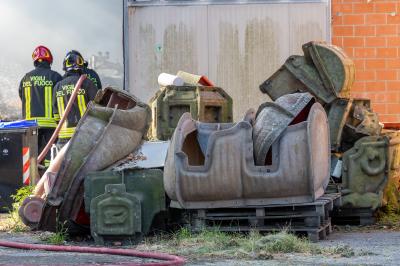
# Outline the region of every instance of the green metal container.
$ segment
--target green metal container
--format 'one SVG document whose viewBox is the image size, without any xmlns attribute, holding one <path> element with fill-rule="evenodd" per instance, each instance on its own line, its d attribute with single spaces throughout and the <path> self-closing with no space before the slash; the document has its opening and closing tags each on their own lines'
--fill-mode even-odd
<svg viewBox="0 0 400 266">
<path fill-rule="evenodd" d="M 355 67 L 353 62 L 339 47 L 323 42 L 312 41 L 307 43 L 302 46 L 304 56 L 293 55 L 288 58 L 282 67 L 264 82 L 260 86 L 260 90 L 270 96 L 273 101 L 281 96 L 286 94 L 298 92 L 308 92 L 317 98 L 320 103 L 324 105 L 332 102 L 339 97 L 349 97 L 351 87 L 354 81 L 355 71 Z"/>
<path fill-rule="evenodd" d="M 150 101 L 152 112 L 151 139 L 166 140 L 170 139 L 182 114 L 186 112 L 190 112 L 193 118 L 202 122 L 217 123 L 232 122 L 232 99 L 224 90 L 218 87 L 196 86 L 168 86 L 160 89 Z"/>
<path fill-rule="evenodd" d="M 368 208 L 375 209 L 382 206 L 382 201 L 385 187 L 388 181 L 389 165 L 389 138 L 382 136 L 368 136 L 360 139 L 355 143 L 354 147 L 343 154 L 342 183 L 342 197 L 343 207 L 362 208 Z"/>
<path fill-rule="evenodd" d="M 166 202 L 163 184 L 163 172 L 158 169 L 148 169 L 140 170 L 129 169 L 121 172 L 107 171 L 89 173 L 85 179 L 84 188 L 85 211 L 90 213 L 91 227 L 91 232 L 96 244 L 104 244 L 104 240 L 115 239 L 134 241 L 149 232 L 155 216 L 161 212 L 166 210 Z"/>
<path fill-rule="evenodd" d="M 141 218 L 141 203 L 139 199 L 132 194 L 126 192 L 126 186 L 123 184 L 109 184 L 105 186 L 105 193 L 91 200 L 91 233 L 94 239 L 97 244 L 104 244 L 104 237 L 123 236 L 129 238 L 137 233 L 140 234 L 142 229 Z"/>
</svg>

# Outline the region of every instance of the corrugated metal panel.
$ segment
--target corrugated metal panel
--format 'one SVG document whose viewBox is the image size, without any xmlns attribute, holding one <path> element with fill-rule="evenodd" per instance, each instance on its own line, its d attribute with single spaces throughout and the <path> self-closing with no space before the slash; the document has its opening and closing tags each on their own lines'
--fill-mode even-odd
<svg viewBox="0 0 400 266">
<path fill-rule="evenodd" d="M 263 4 L 292 3 L 325 3 L 329 4 L 331 0 L 233 0 L 175 0 L 124 0 L 127 1 L 127 6 L 131 7 L 134 6 L 185 6 L 191 5 L 189 6 L 200 5 L 220 5 L 241 4 L 255 4 L 259 3 Z"/>
<path fill-rule="evenodd" d="M 207 7 L 190 7 L 192 6 L 179 7 L 169 6 L 161 7 L 157 7 L 129 8 L 129 67 L 130 91 L 145 101 L 149 101 L 159 88 L 157 81 L 158 75 L 162 72 L 175 73 L 179 70 L 184 70 L 193 73 L 208 73 L 207 56 L 208 52 L 207 45 L 207 27 L 199 27 L 207 22 Z"/>
<path fill-rule="evenodd" d="M 238 121 L 249 107 L 256 107 L 268 98 L 258 90 L 258 86 L 278 68 L 283 64 L 286 58 L 294 52 L 299 53 L 302 43 L 313 39 L 322 40 L 327 38 L 329 11 L 328 2 L 292 3 L 278 3 L 237 4 L 197 5 L 167 5 L 131 6 L 128 9 L 129 28 L 128 33 L 129 42 L 128 46 L 129 62 L 129 90 L 143 100 L 148 101 L 158 88 L 157 79 L 158 74 L 162 72 L 175 73 L 179 70 L 206 75 L 225 91 L 232 96 L 234 104 L 234 119 Z"/>
<path fill-rule="evenodd" d="M 304 4 L 290 4 L 289 7 L 289 17 L 290 39 L 289 43 L 290 47 L 289 53 L 292 54 L 303 55 L 301 48 L 302 45 L 312 40 L 318 41 L 325 40 L 328 33 L 329 24 L 327 28 L 327 24 L 328 16 L 327 10 L 323 10 L 322 4 L 312 4 L 314 5 L 307 4 L 306 8 Z M 303 11 L 304 12 L 300 12 L 299 9 Z M 322 23 L 325 21 L 325 24 Z M 304 11 L 305 9 L 308 11 Z"/>
<path fill-rule="evenodd" d="M 288 33 L 284 33 L 289 27 L 287 19 L 282 19 L 288 12 L 288 4 L 257 5 L 241 5 L 209 6 L 209 15 L 212 19 L 209 22 L 209 78 L 222 87 L 233 99 L 233 116 L 236 121 L 242 117 L 246 110 L 252 107 L 256 107 L 270 98 L 259 91 L 258 86 L 279 67 L 286 58 L 289 50 Z"/>
</svg>

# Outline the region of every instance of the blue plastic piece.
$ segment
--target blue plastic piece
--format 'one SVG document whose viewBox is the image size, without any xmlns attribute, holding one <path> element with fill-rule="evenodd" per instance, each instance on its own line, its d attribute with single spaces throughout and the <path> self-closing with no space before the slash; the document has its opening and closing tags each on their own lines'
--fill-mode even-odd
<svg viewBox="0 0 400 266">
<path fill-rule="evenodd" d="M 20 128 L 35 127 L 39 126 L 38 125 L 36 120 L 16 120 L 18 121 L 4 122 L 0 122 L 0 129 L 5 129 Z"/>
</svg>

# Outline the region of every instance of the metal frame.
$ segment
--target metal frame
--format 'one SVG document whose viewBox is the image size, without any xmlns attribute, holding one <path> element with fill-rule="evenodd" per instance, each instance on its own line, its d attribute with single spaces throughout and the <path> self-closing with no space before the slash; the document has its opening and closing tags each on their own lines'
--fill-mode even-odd
<svg viewBox="0 0 400 266">
<path fill-rule="evenodd" d="M 124 71 L 123 90 L 129 91 L 129 40 L 128 36 L 129 32 L 128 19 L 128 1 L 130 0 L 123 0 L 123 21 L 122 25 L 123 27 L 122 32 L 123 30 L 123 36 L 122 40 L 123 44 L 123 57 Z"/>
<path fill-rule="evenodd" d="M 328 6 L 327 7 L 327 25 L 328 25 L 326 30 L 327 34 L 326 39 L 330 44 L 332 39 L 331 32 L 332 12 L 332 4 L 331 0 L 326 0 Z"/>
<path fill-rule="evenodd" d="M 127 0 L 128 7 L 137 6 L 182 6 L 213 5 L 221 5 L 244 4 L 271 4 L 294 3 L 330 3 L 330 0 L 198 0 L 200 1 L 192 0 L 137 0 Z"/>
</svg>

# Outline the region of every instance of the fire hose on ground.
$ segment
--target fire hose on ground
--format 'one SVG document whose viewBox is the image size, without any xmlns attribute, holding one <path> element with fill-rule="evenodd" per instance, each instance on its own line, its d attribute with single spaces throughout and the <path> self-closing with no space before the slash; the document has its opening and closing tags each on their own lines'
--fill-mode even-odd
<svg viewBox="0 0 400 266">
<path fill-rule="evenodd" d="M 77 253 L 100 254 L 117 255 L 121 256 L 138 257 L 147 259 L 162 260 L 161 262 L 152 262 L 146 263 L 128 262 L 124 263 L 106 264 L 109 265 L 127 265 L 131 266 L 135 265 L 158 266 L 173 266 L 182 265 L 186 262 L 184 259 L 178 256 L 168 254 L 152 252 L 145 252 L 129 249 L 119 249 L 100 247 L 93 247 L 71 246 L 57 246 L 53 245 L 33 244 L 22 243 L 5 241 L 0 241 L 0 246 L 11 248 L 23 249 L 28 250 L 38 250 L 60 252 L 73 252 Z"/>
</svg>

